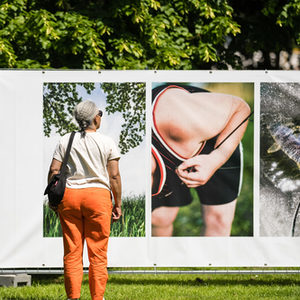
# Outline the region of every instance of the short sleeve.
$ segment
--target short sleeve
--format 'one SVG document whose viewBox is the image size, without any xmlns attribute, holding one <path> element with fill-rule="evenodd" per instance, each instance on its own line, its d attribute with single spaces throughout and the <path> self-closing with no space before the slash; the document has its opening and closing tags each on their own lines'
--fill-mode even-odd
<svg viewBox="0 0 300 300">
<path fill-rule="evenodd" d="M 120 158 L 120 154 L 118 149 L 114 141 L 112 140 L 110 140 L 110 152 L 108 156 L 108 160 L 118 159 Z"/>
<path fill-rule="evenodd" d="M 62 140 L 60 140 L 60 141 L 57 145 L 53 155 L 53 158 L 61 162 L 63 162 L 64 152 L 64 150 L 62 144 Z"/>
</svg>

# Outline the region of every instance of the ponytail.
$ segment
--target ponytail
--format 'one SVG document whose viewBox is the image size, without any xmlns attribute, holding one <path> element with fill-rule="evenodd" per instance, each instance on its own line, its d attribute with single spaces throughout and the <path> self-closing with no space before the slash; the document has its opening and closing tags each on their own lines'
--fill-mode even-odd
<svg viewBox="0 0 300 300">
<path fill-rule="evenodd" d="M 80 128 L 79 132 L 81 133 L 81 137 L 84 138 L 86 134 L 85 130 L 90 126 L 90 121 L 86 120 L 82 120 L 78 121 L 78 123 Z"/>
</svg>

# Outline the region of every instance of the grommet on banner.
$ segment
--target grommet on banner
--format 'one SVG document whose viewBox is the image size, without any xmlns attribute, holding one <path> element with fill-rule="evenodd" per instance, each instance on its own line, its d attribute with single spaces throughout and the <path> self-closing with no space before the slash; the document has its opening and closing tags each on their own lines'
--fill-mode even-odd
<svg viewBox="0 0 300 300">
<path fill-rule="evenodd" d="M 268 70 L 265 70 L 265 74 L 268 74 Z"/>
<path fill-rule="evenodd" d="M 42 74 L 45 74 L 45 71 L 42 71 Z"/>
<path fill-rule="evenodd" d="M 154 70 L 154 73 L 157 74 L 157 70 Z"/>
<path fill-rule="evenodd" d="M 98 71 L 98 74 L 101 74 L 101 71 Z"/>
<path fill-rule="evenodd" d="M 210 69 L 209 74 L 212 74 L 214 72 L 211 70 Z"/>
</svg>

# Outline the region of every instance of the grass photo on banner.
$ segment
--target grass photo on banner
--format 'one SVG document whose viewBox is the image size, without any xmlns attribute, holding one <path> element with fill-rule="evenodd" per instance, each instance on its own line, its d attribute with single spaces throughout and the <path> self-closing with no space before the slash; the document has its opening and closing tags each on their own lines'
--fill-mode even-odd
<svg viewBox="0 0 300 300">
<path fill-rule="evenodd" d="M 46 185 L 48 172 L 55 148 L 61 136 L 73 130 L 79 130 L 73 117 L 73 109 L 80 101 L 91 100 L 103 111 L 103 115 L 99 132 L 109 136 L 116 142 L 121 153 L 120 170 L 122 181 L 122 219 L 111 226 L 111 237 L 145 237 L 145 179 L 146 175 L 145 148 L 145 123 L 146 117 L 145 108 L 146 102 L 145 83 L 136 82 L 108 83 L 49 83 L 45 82 L 43 86 L 43 118 L 44 140 L 44 180 Z M 47 204 L 47 195 L 43 202 L 43 237 L 61 237 L 62 235 L 59 219 Z"/>
<path fill-rule="evenodd" d="M 254 138 L 253 134 L 254 130 L 253 115 L 249 120 L 247 127 L 242 139 L 243 159 L 243 164 L 242 180 L 240 189 L 240 193 L 237 198 L 236 211 L 235 209 L 234 219 L 231 230 L 231 236 L 253 236 L 253 144 Z M 173 224 L 173 236 L 199 236 L 203 235 L 204 224 L 200 199 L 195 188 L 191 188 L 190 193 L 192 200 L 190 204 L 180 207 L 179 211 Z M 184 82 L 153 82 L 152 87 L 155 95 L 157 92 L 157 95 L 154 100 L 162 95 L 162 90 L 158 94 L 157 90 L 162 85 L 180 85 L 193 87 L 202 89 L 211 92 L 236 96 L 247 102 L 252 112 L 254 105 L 254 83 L 226 83 L 220 82 L 214 83 Z M 170 190 L 166 197 L 173 193 L 169 187 Z M 182 110 L 184 110 L 184 105 L 181 100 Z M 152 136 L 152 140 L 157 138 Z M 152 199 L 152 207 L 154 202 Z M 154 205 L 153 209 L 156 209 Z"/>
</svg>

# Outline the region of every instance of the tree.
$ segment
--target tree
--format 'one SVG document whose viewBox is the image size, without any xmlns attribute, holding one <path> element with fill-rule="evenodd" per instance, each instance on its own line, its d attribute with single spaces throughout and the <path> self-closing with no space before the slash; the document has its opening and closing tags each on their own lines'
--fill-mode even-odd
<svg viewBox="0 0 300 300">
<path fill-rule="evenodd" d="M 222 50 L 223 66 L 217 65 L 217 68 L 227 68 L 223 65 L 230 65 L 234 68 L 239 69 L 280 69 L 280 52 L 285 51 L 291 55 L 293 48 L 300 45 L 300 0 L 270 0 L 266 1 L 262 0 L 252 0 L 249 6 L 249 1 L 243 0 L 231 0 L 230 3 L 234 9 L 234 18 L 241 27 L 241 33 L 228 43 L 226 48 Z M 253 58 L 256 53 L 258 56 L 256 63 Z"/>
<path fill-rule="evenodd" d="M 110 114 L 117 112 L 122 114 L 124 121 L 120 135 L 119 146 L 122 154 L 126 153 L 132 148 L 136 147 L 143 141 L 145 134 L 145 102 L 145 83 L 129 82 L 125 83 L 100 83 L 100 85 L 93 83 L 44 83 L 43 110 L 43 118 L 44 134 L 49 137 L 53 130 L 62 135 L 78 128 L 72 122 L 72 113 L 76 105 L 83 100 L 79 95 L 78 90 L 79 86 L 84 88 L 89 95 L 97 88 L 101 88 L 107 94 L 107 102 L 106 111 Z"/>
<path fill-rule="evenodd" d="M 80 102 L 82 101 L 82 97 L 79 97 L 77 89 L 77 86 L 81 86 L 85 88 L 87 93 L 90 94 L 95 88 L 94 83 L 45 83 L 43 89 L 43 121 L 44 135 L 49 137 L 54 128 L 58 134 L 62 135 L 70 131 L 77 129 L 76 125 L 72 122 L 72 115 L 74 107 Z"/>
<path fill-rule="evenodd" d="M 129 149 L 136 147 L 143 141 L 145 134 L 146 112 L 146 96 L 145 83 L 131 82 L 133 83 L 101 83 L 101 87 L 107 95 L 107 104 L 106 111 L 109 113 L 121 112 L 124 120 L 120 136 L 119 146 L 123 155 L 130 150 Z"/>
<path fill-rule="evenodd" d="M 226 69 L 230 66 L 234 68 L 266 69 L 279 68 L 278 58 L 280 50 L 285 50 L 290 54 L 292 48 L 300 44 L 300 0 L 253 0 L 250 5 L 248 0 L 175 0 L 171 1 L 159 0 L 2 0 L 0 6 L 0 68 L 47 68 L 102 69 Z M 250 62 L 248 66 L 245 62 L 251 60 L 258 50 L 261 54 L 261 58 L 257 65 Z"/>
<path fill-rule="evenodd" d="M 171 2 L 164 0 L 147 0 L 135 1 L 123 0 L 109 1 L 101 0 L 87 1 L 79 0 L 75 1 L 63 0 L 50 1 L 34 0 L 3 0 L 0 9 L 0 49 L 1 53 L 0 66 L 14 68 L 73 68 L 96 69 L 195 69 L 206 63 L 218 60 L 216 46 L 224 43 L 226 36 L 238 34 L 240 30 L 238 25 L 232 18 L 232 9 L 226 1 L 212 0 L 208 1 L 200 0 L 175 0 Z"/>
</svg>

